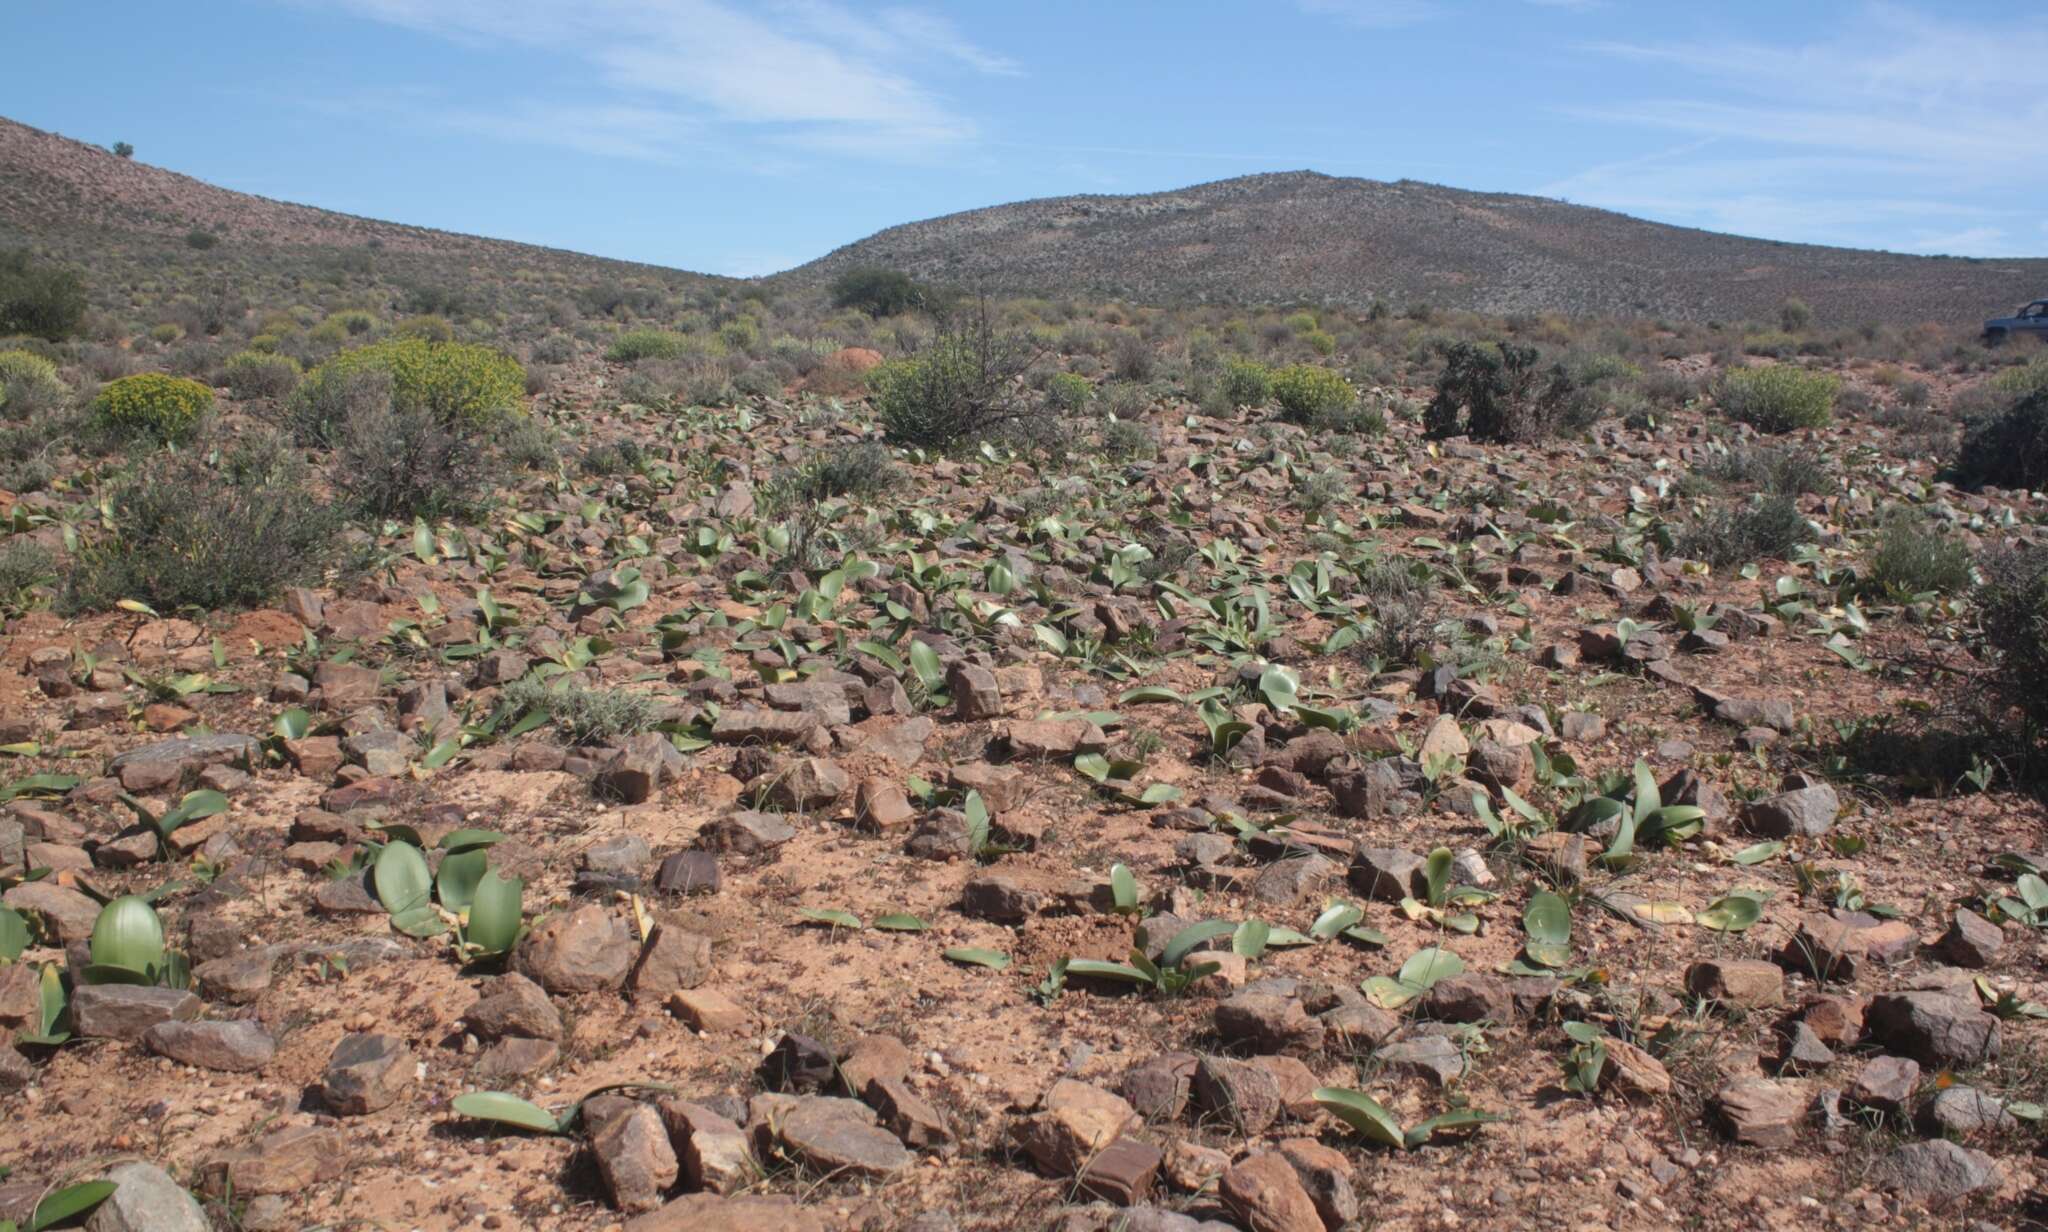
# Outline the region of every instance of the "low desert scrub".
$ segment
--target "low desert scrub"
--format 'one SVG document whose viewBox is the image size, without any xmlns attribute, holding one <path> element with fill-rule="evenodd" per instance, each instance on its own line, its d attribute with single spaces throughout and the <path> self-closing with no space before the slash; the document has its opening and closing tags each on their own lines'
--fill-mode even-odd
<svg viewBox="0 0 2048 1232">
<path fill-rule="evenodd" d="M 1840 387 L 1840 379 L 1832 374 L 1813 372 L 1786 363 L 1731 370 L 1721 379 L 1716 395 L 1719 406 L 1727 415 L 1764 433 L 1773 434 L 1824 426 L 1831 421 L 1834 402 Z"/>
</svg>

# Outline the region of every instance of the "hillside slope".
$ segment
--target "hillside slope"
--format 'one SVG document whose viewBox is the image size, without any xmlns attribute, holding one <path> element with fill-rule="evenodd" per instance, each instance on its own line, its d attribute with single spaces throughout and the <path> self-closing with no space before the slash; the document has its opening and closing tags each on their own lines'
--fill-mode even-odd
<svg viewBox="0 0 2048 1232">
<path fill-rule="evenodd" d="M 1675 227 L 1545 198 L 1472 192 L 1409 181 L 1389 183 L 1296 172 L 1251 176 L 1140 196 L 1070 196 L 980 209 L 890 228 L 782 276 L 800 284 L 821 281 L 850 266 L 879 263 L 925 278 L 1016 293 L 1107 295 L 1152 302 L 1415 304 L 1503 313 L 1555 312 L 1578 316 L 1655 316 L 1694 320 L 1768 318 L 1788 295 L 1802 297 L 1826 323 L 1976 321 L 2048 291 L 2048 259 L 1990 260 L 1916 256 L 1759 240 Z"/>
<path fill-rule="evenodd" d="M 554 249 L 365 218 L 233 191 L 0 117 L 0 247 L 26 243 L 91 268 L 103 275 L 90 281 L 97 299 L 112 293 L 105 277 L 194 279 L 217 271 L 242 276 L 310 274 L 374 256 L 380 275 L 411 282 L 466 283 L 503 277 L 513 271 L 575 283 L 624 278 L 659 280 L 672 285 L 714 281 L 704 276 Z M 207 231 L 219 238 L 214 247 L 198 251 L 185 241 L 192 231 Z"/>
</svg>

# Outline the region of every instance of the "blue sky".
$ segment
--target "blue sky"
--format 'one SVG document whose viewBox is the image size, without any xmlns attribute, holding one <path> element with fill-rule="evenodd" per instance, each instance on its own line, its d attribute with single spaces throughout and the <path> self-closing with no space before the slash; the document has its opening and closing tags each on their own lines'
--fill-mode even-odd
<svg viewBox="0 0 2048 1232">
<path fill-rule="evenodd" d="M 131 141 L 141 159 L 238 190 L 379 217 L 723 274 L 771 273 L 898 222 L 1034 196 L 1153 191 L 1259 171 L 1296 169 L 1554 196 L 1670 222 L 1780 239 L 1968 255 L 2047 254 L 2048 13 L 2033 5 L 1735 2 L 1686 5 L 1640 0 L 1021 0 L 942 4 L 801 0 L 215 0 L 200 5 L 105 0 L 93 5 L 15 2 L 0 12 L 11 71 L 0 85 L 0 114 L 88 141 Z"/>
</svg>

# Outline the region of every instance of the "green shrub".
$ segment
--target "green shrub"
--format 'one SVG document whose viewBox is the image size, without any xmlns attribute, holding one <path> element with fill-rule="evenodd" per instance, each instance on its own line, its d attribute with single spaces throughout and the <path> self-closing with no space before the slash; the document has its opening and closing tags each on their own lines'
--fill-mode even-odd
<svg viewBox="0 0 2048 1232">
<path fill-rule="evenodd" d="M 551 687 L 545 682 L 528 676 L 505 687 L 504 702 L 518 712 L 544 711 L 575 745 L 614 741 L 652 728 L 657 711 L 650 697 L 620 689 L 592 689 L 573 682 L 560 682 Z"/>
<path fill-rule="evenodd" d="M 777 476 L 771 485 L 771 504 L 783 508 L 841 498 L 869 499 L 894 488 L 903 478 L 887 449 L 871 441 L 816 449 L 795 466 Z"/>
<path fill-rule="evenodd" d="M 1425 432 L 1433 438 L 1464 434 L 1477 441 L 1524 441 L 1538 439 L 1566 424 L 1574 409 L 1579 387 L 1562 363 L 1539 369 L 1540 354 L 1535 347 L 1506 342 L 1452 342 L 1443 347 L 1444 363 L 1435 394 L 1424 413 Z"/>
<path fill-rule="evenodd" d="M 2017 399 L 2048 389 L 2048 359 L 2037 358 L 2030 362 L 2005 369 L 1988 380 L 1987 385 L 1996 393 Z"/>
<path fill-rule="evenodd" d="M 1093 393 L 1093 387 L 1087 379 L 1075 373 L 1062 372 L 1053 374 L 1048 380 L 1045 391 L 1048 404 L 1055 410 L 1066 412 L 1078 411 L 1087 404 Z"/>
<path fill-rule="evenodd" d="M 1709 513 L 1679 539 L 1678 554 L 1719 567 L 1730 567 L 1766 559 L 1785 560 L 1796 547 L 1813 539 L 1810 525 L 1790 495 L 1771 493 L 1742 508 L 1720 508 Z"/>
<path fill-rule="evenodd" d="M 1302 338 L 1317 355 L 1327 357 L 1333 355 L 1337 348 L 1337 341 L 1333 335 L 1320 329 L 1314 329 L 1303 334 Z"/>
<path fill-rule="evenodd" d="M 1929 593 L 1946 595 L 1963 590 L 1971 584 L 1973 557 L 1967 546 L 1901 511 L 1887 518 L 1882 525 L 1866 562 L 1865 577 L 1866 589 L 1881 596 L 1902 599 Z"/>
<path fill-rule="evenodd" d="M 42 357 L 23 350 L 0 351 L 0 416 L 17 420 L 33 418 L 62 404 L 71 392 L 59 377 L 57 365 Z"/>
<path fill-rule="evenodd" d="M 1291 422 L 1307 424 L 1350 407 L 1356 401 L 1356 390 L 1342 375 L 1328 368 L 1303 364 L 1281 368 L 1271 375 L 1272 399 L 1280 406 L 1283 418 Z"/>
<path fill-rule="evenodd" d="M 327 321 L 338 323 L 350 337 L 360 336 L 371 331 L 375 327 L 376 319 L 371 313 L 358 309 L 350 309 L 333 313 Z"/>
<path fill-rule="evenodd" d="M 484 446 L 469 425 L 449 422 L 421 406 L 399 407 L 388 401 L 363 407 L 341 424 L 335 443 L 333 483 L 352 508 L 371 518 L 435 518 L 464 512 L 474 504 L 486 474 Z"/>
<path fill-rule="evenodd" d="M 103 386 L 92 407 L 102 426 L 122 435 L 144 435 L 163 441 L 176 441 L 189 435 L 215 401 L 212 389 L 194 380 L 151 372 L 122 377 Z"/>
<path fill-rule="evenodd" d="M 1808 329 L 1812 322 L 1812 310 L 1805 302 L 1795 297 L 1789 297 L 1781 303 L 1779 310 L 1779 321 L 1781 329 L 1787 333 L 1798 333 Z"/>
<path fill-rule="evenodd" d="M 281 397 L 291 392 L 299 382 L 302 372 L 299 362 L 288 356 L 245 351 L 230 358 L 224 367 L 225 383 L 237 399 Z"/>
<path fill-rule="evenodd" d="M 2014 489 L 2037 489 L 2048 485 L 2048 388 L 2024 397 L 2001 412 L 1968 422 L 1960 450 L 1948 476 L 1961 487 L 1974 490 L 1989 486 Z"/>
<path fill-rule="evenodd" d="M 1219 389 L 1231 407 L 1240 409 L 1262 405 L 1272 396 L 1273 374 L 1268 366 L 1255 360 L 1241 358 L 1230 361 L 1225 367 Z"/>
<path fill-rule="evenodd" d="M 78 275 L 72 270 L 34 263 L 25 251 L 0 252 L 0 337 L 21 334 L 57 342 L 77 332 L 88 306 L 84 287 Z"/>
<path fill-rule="evenodd" d="M 1117 420 L 1104 425 L 1101 434 L 1101 445 L 1104 456 L 1111 462 L 1122 463 L 1142 458 L 1149 458 L 1157 454 L 1157 443 L 1151 431 L 1141 424 L 1125 420 Z"/>
<path fill-rule="evenodd" d="M 165 612 L 188 605 L 208 610 L 262 604 L 290 585 L 316 580 L 338 549 L 341 520 L 311 491 L 306 464 L 288 444 L 272 436 L 250 436 L 217 453 L 198 449 L 156 454 L 115 485 L 110 500 L 113 534 L 82 549 L 67 576 L 62 602 L 68 611 L 102 610 L 125 598 L 137 599 Z"/>
<path fill-rule="evenodd" d="M 1717 481 L 1752 484 L 1764 493 L 1795 495 L 1826 492 L 1836 485 L 1823 462 L 1812 451 L 1766 446 L 1736 448 L 1701 468 L 1701 473 Z"/>
<path fill-rule="evenodd" d="M 57 580 L 57 561 L 41 543 L 19 536 L 10 538 L 0 550 L 0 616 L 9 617 L 20 614 L 35 604 L 35 589 Z"/>
<path fill-rule="evenodd" d="M 2048 547 L 2002 548 L 1987 554 L 1979 564 L 1985 577 L 1972 606 L 1979 614 L 1983 655 L 1993 669 L 1985 678 L 2000 699 L 2021 711 L 2036 728 L 2048 720 Z"/>
<path fill-rule="evenodd" d="M 219 243 L 219 237 L 213 233 L 202 229 L 194 228 L 185 235 L 185 242 L 188 247 L 198 251 L 205 251 L 213 248 Z"/>
<path fill-rule="evenodd" d="M 876 318 L 896 315 L 921 305 L 925 298 L 924 292 L 907 274 L 886 268 L 869 266 L 848 269 L 832 280 L 829 290 L 834 308 L 853 308 Z"/>
<path fill-rule="evenodd" d="M 650 328 L 622 331 L 607 350 L 605 357 L 609 362 L 630 363 L 646 359 L 675 359 L 684 355 L 690 344 L 686 336 L 673 331 Z"/>
<path fill-rule="evenodd" d="M 992 434 L 1024 413 L 1015 388 L 1016 379 L 1029 365 L 1033 357 L 1027 340 L 1017 334 L 999 334 L 993 329 L 985 308 L 966 324 L 943 323 L 928 345 L 916 356 L 885 362 L 868 373 L 869 398 L 890 440 L 922 448 L 944 448 Z"/>
<path fill-rule="evenodd" d="M 1829 373 L 1811 372 L 1793 365 L 1775 364 L 1738 369 L 1725 373 L 1717 389 L 1717 403 L 1726 414 L 1765 433 L 1780 433 L 1824 426 L 1831 420 L 1834 401 L 1840 388 L 1839 378 Z"/>
<path fill-rule="evenodd" d="M 515 359 L 483 345 L 447 342 L 437 343 L 414 337 L 392 339 L 342 353 L 315 369 L 300 386 L 294 401 L 316 405 L 341 394 L 363 372 L 381 372 L 389 377 L 389 397 L 399 410 L 423 409 L 446 423 L 488 424 L 517 413 L 525 398 L 525 372 Z"/>
<path fill-rule="evenodd" d="M 399 322 L 393 331 L 401 338 L 417 339 L 432 343 L 450 343 L 455 337 L 454 325 L 439 315 L 421 314 L 409 317 Z"/>
</svg>

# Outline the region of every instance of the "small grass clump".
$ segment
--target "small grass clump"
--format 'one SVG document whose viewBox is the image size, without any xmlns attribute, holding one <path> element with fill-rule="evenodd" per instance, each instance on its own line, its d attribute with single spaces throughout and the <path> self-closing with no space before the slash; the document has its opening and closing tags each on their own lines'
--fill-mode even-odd
<svg viewBox="0 0 2048 1232">
<path fill-rule="evenodd" d="M 286 396 L 295 388 L 302 376 L 302 370 L 298 361 L 289 356 L 249 351 L 244 351 L 230 358 L 224 367 L 226 385 L 237 399 L 274 398 Z"/>
<path fill-rule="evenodd" d="M 1752 503 L 1739 508 L 1719 508 L 1705 515 L 1679 542 L 1679 554 L 1718 567 L 1730 567 L 1762 559 L 1785 559 L 1798 545 L 1812 541 L 1812 529 L 1791 496 L 1780 493 L 1764 495 Z"/>
<path fill-rule="evenodd" d="M 71 396 L 71 391 L 60 378 L 55 363 L 43 357 L 23 350 L 0 351 L 0 418 L 22 420 L 35 418 L 59 407 Z"/>
<path fill-rule="evenodd" d="M 654 702 L 644 695 L 621 689 L 590 688 L 573 683 L 550 684 L 528 676 L 505 687 L 504 702 L 519 712 L 544 711 L 571 742 L 580 745 L 612 742 L 651 729 L 657 711 Z"/>
<path fill-rule="evenodd" d="M 1907 598 L 1924 594 L 1951 594 L 1966 589 L 1973 580 L 1971 552 L 1965 545 L 1911 516 L 1896 512 L 1883 523 L 1865 565 L 1867 587 L 1876 594 L 1897 598 Z"/>
<path fill-rule="evenodd" d="M 316 368 L 301 385 L 297 398 L 310 409 L 346 394 L 365 372 L 386 373 L 392 402 L 401 409 L 422 409 L 446 424 L 486 425 L 518 413 L 526 396 L 525 372 L 517 361 L 489 347 L 476 344 L 431 341 L 417 336 L 397 338 L 344 352 Z"/>
<path fill-rule="evenodd" d="M 1241 409 L 1263 405 L 1273 394 L 1273 373 L 1265 364 L 1249 359 L 1235 359 L 1225 365 L 1218 386 L 1221 395 L 1231 408 Z"/>
<path fill-rule="evenodd" d="M 685 335 L 667 330 L 645 328 L 627 331 L 620 334 L 606 352 L 605 357 L 609 362 L 632 363 L 649 359 L 667 360 L 680 358 L 689 351 L 689 343 Z"/>
<path fill-rule="evenodd" d="M 1974 607 L 1979 614 L 1981 651 L 1992 669 L 1986 678 L 1995 695 L 2024 715 L 2037 730 L 2048 718 L 2048 550 L 2040 547 L 2003 548 L 1986 555 L 1979 564 L 1985 580 L 1976 593 Z"/>
<path fill-rule="evenodd" d="M 1835 485 L 1824 463 L 1810 450 L 1765 446 L 1752 446 L 1734 449 L 1700 469 L 1708 478 L 1723 482 L 1749 484 L 1768 494 L 1798 495 L 1828 491 Z"/>
<path fill-rule="evenodd" d="M 1312 425 L 1348 410 L 1357 400 L 1357 391 L 1343 375 L 1330 369 L 1314 365 L 1289 365 L 1271 374 L 1271 394 L 1286 421 L 1306 425 Z"/>
<path fill-rule="evenodd" d="M 41 544 L 29 539 L 16 537 L 0 548 L 0 616 L 12 617 L 28 610 L 34 603 L 34 594 L 37 589 L 57 579 L 57 562 L 51 552 Z"/>
<path fill-rule="evenodd" d="M 1731 417 L 1769 435 L 1824 426 L 1831 421 L 1834 402 L 1840 389 L 1840 378 L 1828 373 L 1810 372 L 1794 365 L 1780 363 L 1731 371 L 1722 378 L 1717 390 L 1718 406 Z"/>
<path fill-rule="evenodd" d="M 894 488 L 903 478 L 886 448 L 870 441 L 815 450 L 773 482 L 771 503 L 785 507 L 808 505 L 832 499 L 870 499 Z"/>
<path fill-rule="evenodd" d="M 2048 387 L 2019 399 L 2001 412 L 1978 418 L 1969 424 L 1949 476 L 1958 486 L 1973 490 L 1990 486 L 2012 489 L 2037 489 L 2048 485 Z"/>
<path fill-rule="evenodd" d="M 211 610 L 258 605 L 274 598 L 285 586 L 316 580 L 338 551 L 341 519 L 310 489 L 308 467 L 288 443 L 271 435 L 256 435 L 218 451 L 196 449 L 155 455 L 115 485 L 110 501 L 113 534 L 80 550 L 66 579 L 62 605 L 70 612 L 103 610 L 121 599 L 137 599 L 163 612 L 188 606 Z"/>
<path fill-rule="evenodd" d="M 151 372 L 122 377 L 105 385 L 93 404 L 93 412 L 102 427 L 121 436 L 143 436 L 166 442 L 181 440 L 191 435 L 215 402 L 210 388 L 191 379 Z"/>
</svg>

